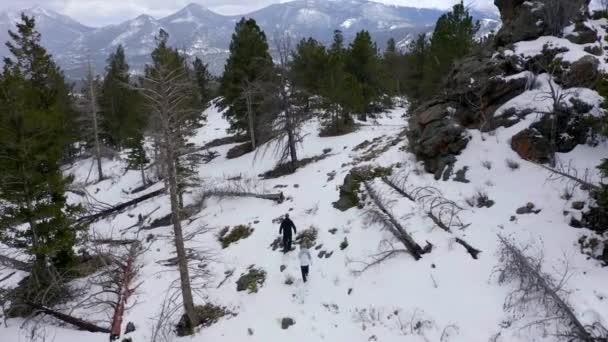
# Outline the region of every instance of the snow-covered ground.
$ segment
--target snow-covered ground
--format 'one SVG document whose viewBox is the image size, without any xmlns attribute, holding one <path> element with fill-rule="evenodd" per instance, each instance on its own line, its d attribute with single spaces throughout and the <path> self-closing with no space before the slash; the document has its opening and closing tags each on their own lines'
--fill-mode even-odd
<svg viewBox="0 0 608 342">
<path fill-rule="evenodd" d="M 580 317 L 601 317 L 605 326 L 608 322 L 608 269 L 580 253 L 577 239 L 590 231 L 568 227 L 570 215 L 579 215 L 570 207 L 573 200 L 587 200 L 587 195 L 579 190 L 569 202 L 560 198 L 566 184 L 548 180 L 548 173 L 536 165 L 523 161 L 510 148 L 510 137 L 536 119 L 534 115 L 512 127 L 482 135 L 477 131 L 470 131 L 471 142 L 457 161 L 456 170 L 468 165 L 467 183 L 434 180 L 431 175 L 415 172 L 421 168 L 412 155 L 404 151 L 405 138 L 367 163 L 386 166 L 402 164 L 396 173 L 410 173 L 408 181 L 412 186 L 431 185 L 440 189 L 444 196 L 465 208 L 460 218 L 471 226 L 450 234 L 436 227 L 426 215 L 423 206 L 409 202 L 378 180 L 373 184 L 391 203 L 391 209 L 421 246 L 427 241 L 433 244 L 433 251 L 417 261 L 407 254 L 401 254 L 359 274 L 362 264 L 377 252 L 382 241 L 391 238 L 390 234 L 365 219 L 362 209 L 353 208 L 343 213 L 331 205 L 339 196 L 338 188 L 357 157 L 367 150 L 352 151 L 357 144 L 380 137 L 387 144 L 404 130 L 403 108 L 397 108 L 375 122 L 362 125 L 358 131 L 341 137 L 319 138 L 316 120 L 305 125 L 307 135 L 299 152 L 301 158 L 323 154 L 324 149 L 331 148 L 330 156 L 300 169 L 294 174 L 273 180 L 259 181 L 258 188 L 284 192 L 288 199 L 281 204 L 252 198 L 209 200 L 192 222 L 185 221 L 186 234 L 205 226 L 214 230 L 187 243 L 187 247 L 207 250 L 214 258 L 206 267 L 211 274 L 197 293 L 196 304 L 209 302 L 226 307 L 236 314 L 198 331 L 193 337 L 173 338 L 177 341 L 441 341 L 485 341 L 500 333 L 496 341 L 551 341 L 553 337 L 546 337 L 506 324 L 511 318 L 502 308 L 511 286 L 499 286 L 493 271 L 497 263 L 498 233 L 511 237 L 520 244 L 530 244 L 543 249 L 548 273 L 558 269 L 565 255 L 574 273 L 567 283 L 571 303 Z M 125 229 L 137 223 L 137 215 L 152 213 L 150 220 L 170 213 L 168 197 L 157 197 L 112 218 L 93 224 L 92 230 L 104 237 L 145 239 L 147 234 L 154 234 L 157 238 L 145 244 L 147 251 L 139 261 L 142 268 L 137 280 L 140 285 L 126 313 L 124 322 L 133 322 L 137 330 L 129 335 L 136 341 L 150 341 L 155 319 L 178 274 L 175 268 L 156 263 L 174 256 L 170 237 L 172 227 L 164 227 L 136 234 L 135 229 Z M 284 254 L 269 247 L 278 234 L 278 225 L 271 221 L 288 212 L 300 231 L 313 226 L 319 231 L 318 243 L 333 256 L 320 259 L 314 249 L 309 283 L 301 282 L 296 252 Z M 212 148 L 222 155 L 199 169 L 204 183 L 215 184 L 229 177 L 258 178 L 258 174 L 274 168 L 271 148 L 266 156 L 249 154 L 233 160 L 224 159 L 231 145 Z M 90 194 L 103 203 L 117 204 L 140 195 L 128 195 L 128 191 L 140 185 L 139 172 L 124 170 L 124 162 L 106 161 L 104 168 L 110 179 L 87 187 Z M 109 335 L 77 331 L 56 324 L 46 326 L 47 341 L 107 341 Z M 207 109 L 208 123 L 194 139 L 200 145 L 224 135 L 227 124 L 216 108 Z M 267 271 L 265 283 L 257 293 L 237 292 L 235 282 L 252 264 Z M 608 145 L 594 147 L 582 146 L 559 157 L 590 168 L 598 164 Z M 222 227 L 250 224 L 255 230 L 251 236 L 222 250 L 216 235 Z M 27 341 L 29 333 L 20 319 L 10 319 L 0 330 L 1 341 Z M 95 178 L 95 169 L 91 170 L 91 160 L 86 160 L 69 169 L 79 183 Z M 483 190 L 497 203 L 490 208 L 470 208 L 464 200 Z M 483 252 L 475 261 L 453 238 L 460 237 Z M 537 214 L 516 215 L 515 210 L 530 201 L 541 211 Z M 89 320 L 101 319 L 108 326 L 108 314 L 75 311 Z M 292 317 L 297 324 L 282 331 L 280 319 Z M 521 167 L 514 171 L 506 165 L 506 159 L 516 160 Z M 338 247 L 346 237 L 350 245 L 344 251 Z M 235 274 L 221 285 L 227 270 Z M 296 279 L 293 285 L 284 284 L 289 275 Z M 195 190 L 185 201 L 190 202 L 197 195 Z M 147 192 L 163 187 L 158 183 Z M 77 195 L 70 195 L 73 201 L 81 200 Z M 332 181 L 327 174 L 337 173 Z"/>
</svg>

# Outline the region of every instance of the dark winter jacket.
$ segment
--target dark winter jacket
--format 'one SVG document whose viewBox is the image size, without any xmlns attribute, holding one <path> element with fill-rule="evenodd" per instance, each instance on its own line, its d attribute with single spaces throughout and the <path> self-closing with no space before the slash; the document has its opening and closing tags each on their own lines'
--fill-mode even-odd
<svg viewBox="0 0 608 342">
<path fill-rule="evenodd" d="M 282 235 L 288 237 L 292 236 L 292 228 L 294 233 L 296 233 L 296 227 L 294 223 L 289 218 L 285 218 L 281 223 L 280 227 L 279 234 L 284 234 Z"/>
</svg>

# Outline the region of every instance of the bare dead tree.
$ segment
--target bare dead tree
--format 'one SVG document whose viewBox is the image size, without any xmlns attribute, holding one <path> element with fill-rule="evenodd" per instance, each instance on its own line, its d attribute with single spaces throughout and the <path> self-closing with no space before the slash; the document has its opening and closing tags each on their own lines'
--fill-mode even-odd
<svg viewBox="0 0 608 342">
<path fill-rule="evenodd" d="M 555 167 L 552 167 L 537 163 L 534 164 L 550 172 L 549 180 L 553 181 L 557 181 L 563 179 L 568 180 L 580 185 L 583 189 L 592 191 L 596 191 L 600 189 L 600 186 L 594 184 L 589 181 L 589 170 L 585 170 L 583 177 L 579 176 L 579 170 L 573 165 L 571 160 L 567 165 L 557 160 Z"/>
<path fill-rule="evenodd" d="M 527 324 L 523 328 L 538 327 L 544 329 L 552 325 L 556 330 L 553 335 L 573 341 L 594 342 L 603 340 L 594 338 L 588 329 L 579 320 L 567 300 L 566 284 L 570 276 L 567 261 L 561 275 L 557 279 L 543 270 L 544 261 L 541 250 L 540 255 L 534 256 L 529 255 L 530 246 L 518 247 L 514 242 L 503 236 L 497 235 L 501 246 L 499 250 L 500 265 L 495 268 L 499 284 L 509 284 L 514 283 L 516 286 L 507 297 L 504 305 L 505 309 L 521 316 L 531 312 L 536 312 L 542 317 Z"/>
<path fill-rule="evenodd" d="M 191 74 L 183 62 L 171 63 L 161 57 L 152 64 L 147 67 L 146 74 L 142 79 L 141 92 L 147 103 L 150 113 L 154 117 L 151 121 L 155 123 L 154 131 L 160 150 L 160 161 L 164 166 L 166 174 L 165 185 L 169 192 L 171 207 L 174 239 L 178 260 L 183 304 L 190 328 L 193 329 L 199 322 L 195 311 L 186 251 L 184 244 L 180 208 L 180 182 L 178 173 L 179 159 L 180 154 L 184 147 L 185 140 L 183 136 L 185 123 L 193 117 L 198 110 L 193 105 L 197 97 L 196 86 L 191 78 Z M 165 54 L 165 58 L 170 60 L 171 56 L 179 56 L 178 52 L 166 46 L 167 35 L 162 30 L 157 49 L 158 54 Z"/>
</svg>

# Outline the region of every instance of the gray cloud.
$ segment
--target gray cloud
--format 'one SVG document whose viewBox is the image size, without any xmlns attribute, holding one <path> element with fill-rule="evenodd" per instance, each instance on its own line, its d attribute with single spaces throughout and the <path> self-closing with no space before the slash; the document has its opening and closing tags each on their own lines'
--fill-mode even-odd
<svg viewBox="0 0 608 342">
<path fill-rule="evenodd" d="M 44 7 L 72 17 L 86 25 L 93 26 L 99 26 L 118 23 L 142 14 L 146 14 L 159 18 L 170 14 L 192 2 L 198 3 L 212 10 L 222 14 L 244 14 L 274 3 L 281 2 L 285 0 L 175 0 L 171 1 L 163 0 L 19 0 L 7 1 L 1 0 L 0 5 L 0 11 L 9 9 L 18 10 L 40 5 Z M 382 3 L 424 7 L 448 8 L 461 0 L 375 0 Z M 472 0 L 464 2 L 470 3 L 477 7 L 487 9 L 494 8 L 492 0 Z"/>
</svg>

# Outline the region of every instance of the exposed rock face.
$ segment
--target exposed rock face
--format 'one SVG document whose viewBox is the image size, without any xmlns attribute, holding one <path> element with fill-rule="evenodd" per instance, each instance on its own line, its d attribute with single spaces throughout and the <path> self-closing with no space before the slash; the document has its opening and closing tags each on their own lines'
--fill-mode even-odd
<svg viewBox="0 0 608 342">
<path fill-rule="evenodd" d="M 565 0 L 561 1 L 549 0 L 495 0 L 494 3 L 500 11 L 503 25 L 496 37 L 496 46 L 504 46 L 518 41 L 527 40 L 532 40 L 544 35 L 552 35 L 556 34 L 555 30 L 566 26 L 572 22 L 577 22 L 583 15 L 587 13 L 590 0 Z M 547 16 L 553 19 L 546 20 Z M 560 6 L 558 9 L 554 6 Z"/>
<path fill-rule="evenodd" d="M 584 23 L 580 22 L 576 23 L 574 33 L 567 36 L 565 38 L 572 42 L 576 44 L 587 44 L 594 43 L 598 41 L 598 32 L 587 26 Z"/>
<path fill-rule="evenodd" d="M 449 174 L 444 175 L 444 168 L 450 170 L 450 166 L 455 160 L 455 155 L 459 154 L 467 145 L 468 137 L 464 128 L 476 128 L 485 129 L 494 125 L 493 120 L 493 114 L 496 109 L 506 102 L 524 91 L 527 80 L 523 78 L 503 79 L 500 74 L 519 72 L 516 62 L 509 58 L 492 58 L 489 54 L 484 56 L 474 55 L 463 59 L 456 64 L 447 79 L 445 86 L 446 91 L 442 96 L 422 104 L 413 112 L 410 119 L 408 135 L 412 152 L 416 154 L 419 159 L 424 161 L 426 172 L 435 173 L 435 179 L 449 179 Z"/>
<path fill-rule="evenodd" d="M 551 158 L 551 146 L 548 140 L 543 135 L 532 129 L 525 129 L 512 137 L 511 144 L 512 149 L 523 159 L 541 163 L 549 162 Z"/>
<path fill-rule="evenodd" d="M 567 72 L 563 76 L 561 80 L 562 86 L 566 88 L 577 87 L 583 87 L 592 88 L 601 75 L 598 69 L 599 67 L 599 60 L 592 56 L 587 55 L 572 64 Z"/>
</svg>

